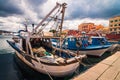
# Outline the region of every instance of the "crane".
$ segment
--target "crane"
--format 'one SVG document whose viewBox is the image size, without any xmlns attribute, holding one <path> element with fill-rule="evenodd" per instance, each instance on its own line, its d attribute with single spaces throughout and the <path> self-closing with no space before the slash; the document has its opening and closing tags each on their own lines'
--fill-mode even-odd
<svg viewBox="0 0 120 80">
<path fill-rule="evenodd" d="M 39 33 L 43 31 L 42 30 L 45 28 L 43 27 L 47 25 L 48 24 L 43 24 L 47 19 L 48 17 L 53 18 L 55 19 L 53 20 L 57 20 L 58 18 L 58 16 L 56 16 L 51 17 L 50 15 L 58 8 L 59 8 L 58 11 L 59 12 L 62 14 L 61 17 L 62 18 L 58 20 L 62 20 L 60 21 L 59 30 L 61 36 L 63 22 L 64 18 L 65 9 L 67 4 L 66 3 L 60 4 L 61 3 L 56 3 L 56 6 L 44 17 L 46 18 L 43 18 L 41 22 L 37 25 L 32 33 L 35 33 L 33 32 L 37 31 L 37 29 L 41 26 L 40 30 L 39 28 Z M 56 14 L 57 14 L 56 12 L 55 16 Z"/>
</svg>

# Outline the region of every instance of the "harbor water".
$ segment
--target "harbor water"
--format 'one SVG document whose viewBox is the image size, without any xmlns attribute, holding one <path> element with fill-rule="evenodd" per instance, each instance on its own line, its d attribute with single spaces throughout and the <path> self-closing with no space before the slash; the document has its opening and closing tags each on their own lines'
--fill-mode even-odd
<svg viewBox="0 0 120 80">
<path fill-rule="evenodd" d="M 6 38 L 2 37 L 1 39 L 0 37 L 0 80 L 14 80 L 12 79 L 16 80 L 20 80 L 21 79 L 20 76 L 19 72 L 15 66 L 15 64 L 13 60 L 14 51 L 13 50 L 7 43 L 6 41 L 7 39 L 10 40 L 10 38 Z"/>
<path fill-rule="evenodd" d="M 49 76 L 47 75 L 42 75 L 44 74 L 39 75 L 36 77 L 37 76 L 32 76 L 26 72 L 24 71 L 26 70 L 24 70 L 18 66 L 16 62 L 15 63 L 14 51 L 9 45 L 6 41 L 7 40 L 13 40 L 9 37 L 10 38 L 6 37 L 0 37 L 0 80 L 51 80 Z M 94 64 L 98 63 L 98 62 L 112 54 L 108 53 L 106 54 L 105 54 L 100 58 L 96 57 L 98 58 L 94 57 L 88 57 L 84 62 L 73 75 L 67 77 L 61 78 L 52 78 L 55 80 L 68 80 L 79 74 L 83 72 L 89 68 L 93 66 L 94 66 Z"/>
</svg>

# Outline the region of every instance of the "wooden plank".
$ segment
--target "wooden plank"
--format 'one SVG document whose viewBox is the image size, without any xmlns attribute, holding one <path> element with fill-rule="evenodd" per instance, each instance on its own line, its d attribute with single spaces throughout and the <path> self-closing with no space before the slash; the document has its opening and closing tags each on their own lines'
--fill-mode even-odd
<svg viewBox="0 0 120 80">
<path fill-rule="evenodd" d="M 105 60 L 103 60 L 103 62 L 107 60 L 108 61 L 112 61 L 111 64 L 112 63 L 109 67 L 102 75 L 103 76 L 99 76 L 101 77 L 97 80 L 114 80 L 117 76 L 120 70 L 120 63 L 119 65 L 120 61 L 120 52 L 118 52 L 116 53 Z M 111 62 L 107 63 L 109 64 Z"/>
<path fill-rule="evenodd" d="M 104 72 L 109 66 L 109 65 L 98 63 L 100 64 L 98 64 L 91 68 L 87 71 L 79 76 L 73 79 L 76 80 L 96 80 L 103 72 L 104 74 Z"/>
<path fill-rule="evenodd" d="M 102 63 L 110 65 L 117 59 L 120 57 L 120 52 L 119 51 L 117 52 L 111 56 L 107 58 L 100 62 Z"/>
<path fill-rule="evenodd" d="M 98 64 L 88 70 L 91 72 L 94 72 L 99 75 L 103 74 L 106 69 L 108 69 L 109 65 L 98 63 L 100 64 Z"/>
<path fill-rule="evenodd" d="M 117 79 L 115 80 L 120 80 L 120 73 L 118 76 L 118 74 L 120 70 L 120 51 L 117 52 L 111 56 L 102 61 L 91 68 L 89 69 L 85 72 L 74 78 L 72 79 L 75 80 L 112 80 Z"/>
<path fill-rule="evenodd" d="M 113 67 L 117 69 L 119 72 L 120 70 L 120 57 L 118 60 L 113 63 Z"/>
<path fill-rule="evenodd" d="M 99 80 L 114 80 L 116 77 L 119 71 L 115 68 L 111 66 L 111 67 L 104 72 L 100 77 L 100 78 L 97 79 Z"/>
<path fill-rule="evenodd" d="M 119 72 L 115 79 L 113 80 L 120 80 L 120 72 Z"/>
<path fill-rule="evenodd" d="M 82 76 L 79 76 L 73 79 L 74 80 L 96 80 L 99 75 L 94 72 L 91 72 L 89 71 L 83 74 L 80 75 Z"/>
</svg>

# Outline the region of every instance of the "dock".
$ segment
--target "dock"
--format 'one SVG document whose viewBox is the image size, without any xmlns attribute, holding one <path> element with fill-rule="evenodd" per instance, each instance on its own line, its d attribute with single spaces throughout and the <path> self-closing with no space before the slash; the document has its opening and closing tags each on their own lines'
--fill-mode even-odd
<svg viewBox="0 0 120 80">
<path fill-rule="evenodd" d="M 116 53 L 112 55 L 98 63 L 94 66 L 90 68 L 84 72 L 77 76 L 72 79 L 73 80 L 120 80 L 120 51 L 117 51 Z"/>
</svg>

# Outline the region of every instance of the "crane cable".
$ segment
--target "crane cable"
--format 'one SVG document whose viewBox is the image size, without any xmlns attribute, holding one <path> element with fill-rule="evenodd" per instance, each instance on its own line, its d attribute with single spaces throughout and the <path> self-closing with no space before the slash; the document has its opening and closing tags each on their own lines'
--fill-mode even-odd
<svg viewBox="0 0 120 80">
<path fill-rule="evenodd" d="M 53 18 L 49 19 L 47 23 L 46 24 L 42 24 L 42 27 L 40 28 L 38 33 L 42 31 L 46 26 L 47 25 L 51 22 L 49 21 L 53 21 L 51 20 L 55 18 L 54 17 L 58 14 L 56 13 L 60 12 L 61 6 L 61 4 L 59 8 L 53 16 Z"/>
</svg>

